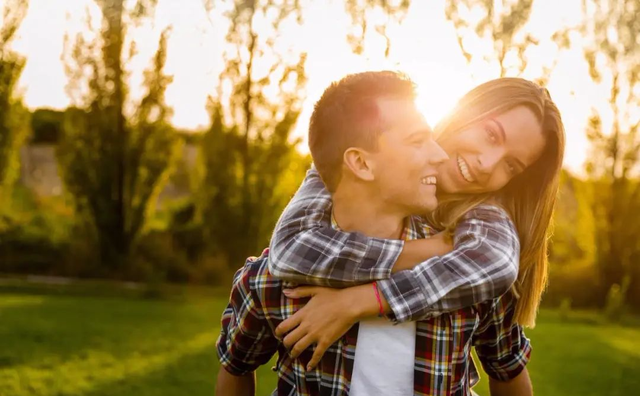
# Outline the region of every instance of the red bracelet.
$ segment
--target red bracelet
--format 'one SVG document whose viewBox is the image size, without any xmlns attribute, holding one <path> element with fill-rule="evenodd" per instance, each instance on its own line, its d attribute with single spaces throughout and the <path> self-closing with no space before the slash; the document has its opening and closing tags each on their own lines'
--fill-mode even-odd
<svg viewBox="0 0 640 396">
<path fill-rule="evenodd" d="M 374 282 L 373 285 L 373 287 L 378 304 L 379 310 L 378 316 L 380 317 L 384 317 L 385 314 L 382 302 L 376 282 Z"/>
</svg>

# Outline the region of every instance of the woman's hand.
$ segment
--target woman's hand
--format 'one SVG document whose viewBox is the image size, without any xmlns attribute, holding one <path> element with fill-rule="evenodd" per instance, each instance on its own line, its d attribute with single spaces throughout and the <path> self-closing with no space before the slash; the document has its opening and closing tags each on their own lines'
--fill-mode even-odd
<svg viewBox="0 0 640 396">
<path fill-rule="evenodd" d="M 302 287 L 284 290 L 285 295 L 289 298 L 296 298 L 311 297 L 310 301 L 301 309 L 292 316 L 281 323 L 276 329 L 276 336 L 281 339 L 284 337 L 283 343 L 290 351 L 290 355 L 294 358 L 298 356 L 313 343 L 317 346 L 307 366 L 307 370 L 313 369 L 318 363 L 328 348 L 348 331 L 359 320 L 368 316 L 375 316 L 378 308 L 372 284 L 367 284 L 344 289 L 335 289 L 319 287 Z"/>
</svg>

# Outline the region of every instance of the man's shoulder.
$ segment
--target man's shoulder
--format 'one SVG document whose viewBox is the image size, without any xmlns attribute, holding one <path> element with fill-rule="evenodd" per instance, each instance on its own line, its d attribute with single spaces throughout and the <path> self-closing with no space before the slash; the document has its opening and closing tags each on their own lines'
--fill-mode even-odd
<svg viewBox="0 0 640 396">
<path fill-rule="evenodd" d="M 262 300 L 268 297 L 273 293 L 277 294 L 281 293 L 283 286 L 283 282 L 272 275 L 269 270 L 268 261 L 268 249 L 265 250 L 260 257 L 251 257 L 247 258 L 244 265 L 235 273 L 233 284 L 233 288 L 242 288 L 249 294 Z"/>
</svg>

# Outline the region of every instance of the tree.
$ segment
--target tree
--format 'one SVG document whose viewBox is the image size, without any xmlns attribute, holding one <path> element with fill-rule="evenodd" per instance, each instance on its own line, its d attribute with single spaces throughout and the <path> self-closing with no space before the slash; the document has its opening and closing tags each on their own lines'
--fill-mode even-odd
<svg viewBox="0 0 640 396">
<path fill-rule="evenodd" d="M 30 141 L 31 144 L 47 144 L 54 145 L 58 143 L 59 138 L 62 134 L 62 130 L 65 116 L 65 111 L 59 111 L 45 108 L 41 108 L 34 111 L 31 117 L 31 125 L 32 135 Z"/>
<path fill-rule="evenodd" d="M 126 9 L 124 0 L 94 0 L 101 13 L 101 29 L 95 36 L 88 38 L 81 32 L 73 40 L 68 38 L 65 63 L 69 79 L 68 92 L 75 107 L 67 112 L 63 137 L 58 148 L 58 158 L 65 187 L 72 197 L 77 212 L 95 236 L 100 264 L 107 275 L 117 275 L 123 269 L 145 226 L 147 217 L 153 209 L 158 196 L 179 153 L 179 139 L 167 122 L 172 112 L 164 102 L 165 91 L 172 78 L 163 74 L 167 48 L 168 29 L 163 31 L 151 66 L 144 73 L 144 97 L 134 105 L 129 99 L 126 65 L 135 55 L 135 41 L 127 39 L 127 25 L 140 23 L 152 16 L 157 0 L 137 0 L 132 10 Z M 91 31 L 92 21 L 88 15 L 87 24 Z M 127 108 L 137 109 L 127 115 Z"/>
<path fill-rule="evenodd" d="M 0 8 L 2 12 L 2 24 L 0 28 L 0 208 L 5 209 L 9 202 L 13 185 L 19 174 L 19 150 L 28 134 L 29 128 L 29 114 L 22 104 L 20 98 L 15 94 L 16 86 L 25 64 L 25 59 L 15 52 L 11 50 L 10 45 L 28 9 L 28 0 L 8 0 Z"/>
<path fill-rule="evenodd" d="M 226 68 L 221 74 L 216 97 L 210 100 L 211 126 L 202 141 L 197 199 L 197 216 L 204 226 L 206 242 L 235 265 L 247 255 L 255 254 L 267 244 L 271 231 L 284 204 L 283 195 L 289 197 L 297 186 L 301 177 L 294 180 L 282 191 L 282 185 L 288 172 L 300 165 L 296 172 L 301 176 L 306 168 L 295 148 L 298 142 L 291 140 L 291 133 L 300 113 L 306 82 L 305 66 L 306 54 L 291 52 L 279 45 L 278 33 L 283 23 L 301 23 L 301 10 L 297 0 L 285 0 L 277 2 L 270 0 L 236 0 L 226 15 L 230 23 L 226 38 L 224 57 Z"/>
<path fill-rule="evenodd" d="M 554 216 L 553 238 L 550 251 L 550 255 L 555 267 L 565 267 L 576 266 L 580 267 L 593 266 L 595 259 L 595 219 L 592 211 L 593 191 L 591 183 L 581 180 L 563 169 L 560 180 L 560 189 L 557 206 Z"/>
<path fill-rule="evenodd" d="M 545 301 L 554 304 L 560 304 L 563 300 L 567 305 L 570 298 L 574 306 L 594 306 L 599 302 L 592 290 L 598 286 L 598 277 L 596 263 L 596 221 L 593 211 L 593 183 L 589 180 L 583 180 L 572 175 L 568 171 L 563 170 L 560 179 L 560 189 L 553 221 L 553 233 L 550 243 L 550 256 L 549 288 L 545 295 Z"/>
<path fill-rule="evenodd" d="M 529 64 L 526 53 L 529 48 L 539 45 L 540 40 L 525 29 L 530 18 L 534 0 L 447 0 L 445 8 L 446 18 L 452 22 L 454 26 L 459 46 L 467 62 L 471 65 L 480 60 L 497 66 L 500 78 L 510 75 L 520 76 Z M 550 39 L 556 44 L 558 50 L 569 47 L 569 28 L 555 32 Z M 546 82 L 557 61 L 557 56 L 551 65 L 543 65 L 539 78 L 541 84 Z M 482 45 L 483 41 L 486 44 L 490 43 L 488 48 Z"/>
<path fill-rule="evenodd" d="M 588 136 L 591 142 L 592 153 L 586 169 L 596 184 L 594 210 L 597 221 L 597 258 L 602 280 L 600 293 L 602 300 L 612 284 L 620 284 L 625 275 L 631 276 L 630 297 L 640 307 L 640 250 L 640 216 L 640 185 L 638 181 L 640 142 L 638 131 L 640 124 L 640 97 L 637 93 L 640 88 L 640 21 L 637 16 L 640 11 L 640 0 L 584 0 L 583 5 L 583 24 L 581 31 L 584 42 L 584 56 L 589 65 L 590 76 L 595 83 L 609 88 L 608 109 L 599 111 L 594 109 L 588 125 Z M 607 117 L 611 120 L 605 124 Z"/>
<path fill-rule="evenodd" d="M 387 26 L 391 21 L 400 22 L 406 17 L 411 1 L 409 0 L 345 0 L 345 9 L 351 18 L 352 24 L 352 30 L 347 34 L 347 39 L 352 48 L 353 52 L 358 55 L 362 55 L 365 50 L 365 41 L 369 26 L 368 20 L 370 20 L 369 16 L 374 12 L 379 11 L 388 18 L 386 21 L 381 21 L 374 25 L 374 30 L 386 40 L 385 57 L 389 57 L 391 46 L 391 40 L 387 33 Z"/>
</svg>

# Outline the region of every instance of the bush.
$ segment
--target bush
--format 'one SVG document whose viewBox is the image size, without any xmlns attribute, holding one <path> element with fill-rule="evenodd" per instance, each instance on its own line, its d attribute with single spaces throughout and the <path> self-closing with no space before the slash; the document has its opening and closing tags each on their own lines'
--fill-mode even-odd
<svg viewBox="0 0 640 396">
<path fill-rule="evenodd" d="M 41 202 L 30 192 L 23 188 L 15 188 L 13 203 L 10 209 L 0 213 L 0 271 L 10 273 L 29 273 L 54 275 L 61 275 L 70 241 L 69 232 L 72 222 L 65 213 L 64 204 L 60 201 L 52 200 Z"/>
<path fill-rule="evenodd" d="M 571 298 L 563 298 L 560 304 L 559 310 L 559 314 L 560 318 L 563 321 L 567 321 L 569 318 L 572 310 L 571 305 L 572 307 L 572 302 Z"/>
<path fill-rule="evenodd" d="M 59 264 L 63 262 L 67 246 L 63 243 L 55 242 L 43 230 L 32 224 L 10 224 L 4 231 L 0 237 L 0 272 L 13 273 L 58 274 L 59 270 Z"/>
<path fill-rule="evenodd" d="M 549 280 L 549 286 L 543 297 L 543 303 L 545 306 L 556 307 L 560 306 L 564 300 L 570 299 L 572 308 L 601 307 L 602 303 L 598 294 L 593 292 L 599 288 L 599 278 L 595 266 L 587 266 L 571 265 L 560 268 L 554 268 L 552 262 Z"/>
<path fill-rule="evenodd" d="M 71 207 L 61 198 L 40 198 L 27 189 L 19 187 L 13 192 L 16 196 L 13 207 L 0 213 L 0 272 L 12 274 L 31 274 L 86 278 L 107 278 L 147 283 L 149 297 L 158 297 L 164 283 L 193 283 L 213 285 L 228 285 L 235 270 L 241 266 L 241 261 L 229 269 L 228 262 L 205 238 L 202 225 L 194 222 L 194 206 L 190 200 L 181 200 L 167 206 L 154 217 L 151 230 L 141 236 L 126 266 L 116 271 L 101 265 L 96 258 L 95 239 L 90 228 L 78 222 Z"/>
<path fill-rule="evenodd" d="M 190 264 L 184 252 L 176 248 L 171 231 L 153 231 L 143 236 L 140 241 L 133 256 L 125 277 L 132 280 L 160 283 L 168 281 L 182 283 L 189 281 L 189 268 Z"/>
<path fill-rule="evenodd" d="M 625 276 L 622 282 L 622 286 L 615 284 L 611 286 L 607 294 L 607 295 L 604 313 L 607 319 L 612 322 L 618 322 L 624 314 L 625 306 L 625 300 L 631 280 L 630 276 Z"/>
</svg>

